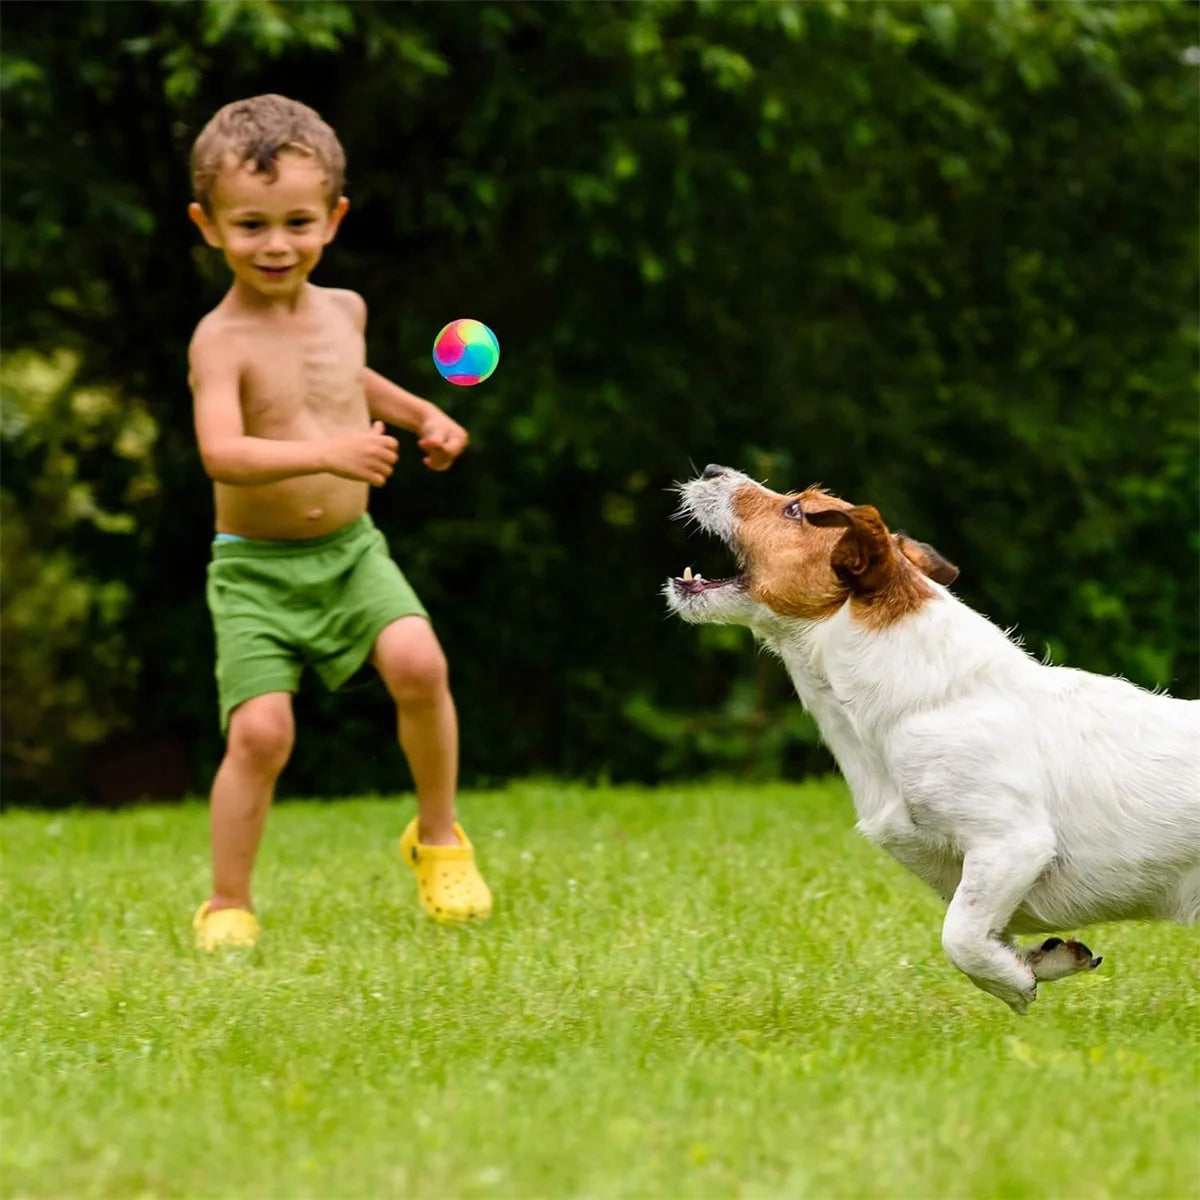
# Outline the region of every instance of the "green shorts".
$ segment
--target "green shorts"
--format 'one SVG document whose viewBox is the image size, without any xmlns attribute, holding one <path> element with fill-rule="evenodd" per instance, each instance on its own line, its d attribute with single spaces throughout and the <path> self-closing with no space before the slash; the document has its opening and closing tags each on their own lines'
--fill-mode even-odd
<svg viewBox="0 0 1200 1200">
<path fill-rule="evenodd" d="M 389 553 L 385 538 L 366 514 L 327 536 L 299 541 L 215 540 L 207 577 L 207 601 L 213 620 L 217 651 L 216 671 L 222 733 L 227 732 L 230 715 L 238 705 L 258 695 L 276 691 L 297 692 L 304 666 L 311 666 L 331 691 L 341 686 L 365 663 L 381 631 L 398 617 L 429 616 Z"/>
</svg>

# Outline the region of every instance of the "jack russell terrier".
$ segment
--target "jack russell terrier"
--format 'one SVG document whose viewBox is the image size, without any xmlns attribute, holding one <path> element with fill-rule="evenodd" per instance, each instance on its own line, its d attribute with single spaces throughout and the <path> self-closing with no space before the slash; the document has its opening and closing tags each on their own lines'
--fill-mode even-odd
<svg viewBox="0 0 1200 1200">
<path fill-rule="evenodd" d="M 852 505 L 819 489 L 786 494 L 773 493 L 736 470 L 709 464 L 698 477 L 680 486 L 681 514 L 727 542 L 742 568 L 732 579 L 708 580 L 687 570 L 663 588 L 670 609 L 689 622 L 745 625 L 781 659 L 851 789 L 861 831 L 949 901 L 941 938 L 947 955 L 975 984 L 1023 1014 L 1035 997 L 1038 983 L 1099 965 L 1082 943 L 1052 938 L 1022 951 L 1011 940 L 1014 933 L 1052 931 L 1123 919 L 1170 919 L 1188 925 L 1200 918 L 1200 704 L 1146 691 L 1126 681 L 1037 662 L 1002 631 L 947 591 L 958 570 L 929 546 L 888 530 L 875 507 Z"/>
</svg>

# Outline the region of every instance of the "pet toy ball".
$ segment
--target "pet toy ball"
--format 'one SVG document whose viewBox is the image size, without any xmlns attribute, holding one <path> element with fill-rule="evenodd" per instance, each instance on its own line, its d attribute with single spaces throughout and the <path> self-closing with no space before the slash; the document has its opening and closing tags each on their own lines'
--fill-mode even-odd
<svg viewBox="0 0 1200 1200">
<path fill-rule="evenodd" d="M 461 386 L 473 386 L 488 378 L 494 372 L 499 360 L 499 343 L 493 331 L 481 322 L 471 319 L 457 319 L 444 326 L 435 339 L 433 349 L 433 360 L 439 374 L 450 383 Z"/>
</svg>

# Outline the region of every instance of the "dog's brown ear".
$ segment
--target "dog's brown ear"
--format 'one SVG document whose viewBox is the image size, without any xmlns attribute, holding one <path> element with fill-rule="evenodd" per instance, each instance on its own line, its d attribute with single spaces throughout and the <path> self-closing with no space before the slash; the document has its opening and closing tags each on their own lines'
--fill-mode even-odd
<svg viewBox="0 0 1200 1200">
<path fill-rule="evenodd" d="M 893 537 L 900 552 L 929 578 L 940 584 L 948 586 L 959 576 L 959 569 L 929 544 L 917 541 L 902 533 L 898 533 Z"/>
<path fill-rule="evenodd" d="M 846 531 L 836 545 L 831 556 L 831 565 L 839 578 L 857 590 L 872 591 L 881 586 L 892 563 L 893 554 L 890 534 L 877 509 L 868 504 L 846 510 L 828 509 L 803 513 L 805 521 L 819 527 L 845 527 Z"/>
</svg>

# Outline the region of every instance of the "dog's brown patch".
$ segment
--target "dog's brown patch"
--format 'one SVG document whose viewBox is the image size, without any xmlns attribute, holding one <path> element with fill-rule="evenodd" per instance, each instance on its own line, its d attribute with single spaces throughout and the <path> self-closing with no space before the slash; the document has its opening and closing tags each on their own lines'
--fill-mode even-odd
<svg viewBox="0 0 1200 1200">
<path fill-rule="evenodd" d="M 885 627 L 916 611 L 934 594 L 922 572 L 896 542 L 874 506 L 864 505 L 844 510 L 817 512 L 811 515 L 810 521 L 819 527 L 844 529 L 831 555 L 831 568 L 849 589 L 855 618 L 872 627 Z"/>
<path fill-rule="evenodd" d="M 752 597 L 782 616 L 813 620 L 829 617 L 850 597 L 855 618 L 872 627 L 888 626 L 921 606 L 935 594 L 924 576 L 946 584 L 957 576 L 957 569 L 930 546 L 890 532 L 873 506 L 854 506 L 815 487 L 800 493 L 778 494 L 755 485 L 740 488 L 731 502 L 738 525 L 736 541 L 746 566 L 746 582 Z"/>
<path fill-rule="evenodd" d="M 746 565 L 746 576 L 750 594 L 758 601 L 783 616 L 812 620 L 830 617 L 845 601 L 847 590 L 830 569 L 829 554 L 835 540 L 826 532 L 812 528 L 805 520 L 784 516 L 784 507 L 797 500 L 803 512 L 823 505 L 831 508 L 850 507 L 847 503 L 816 489 L 784 495 L 754 486 L 741 488 L 733 498 L 733 511 L 738 523 L 737 544 Z"/>
</svg>

